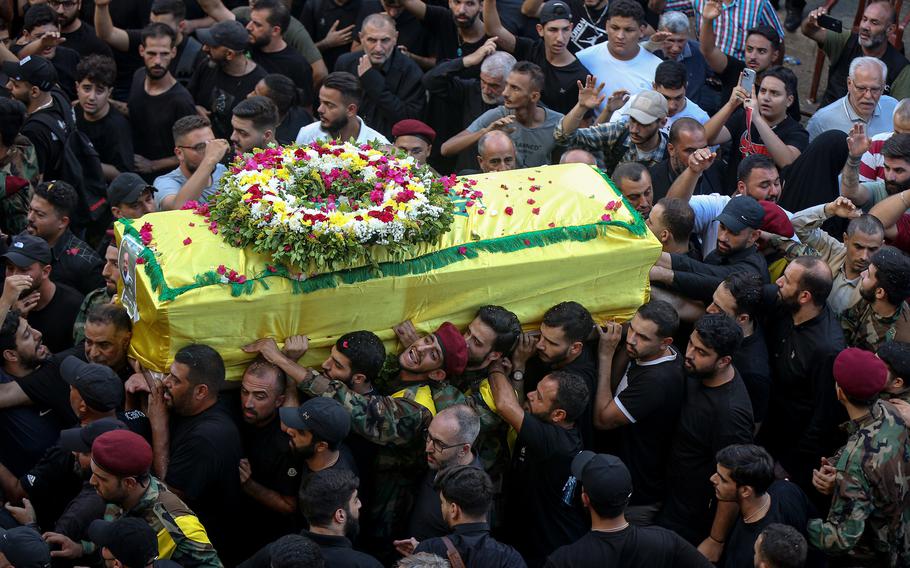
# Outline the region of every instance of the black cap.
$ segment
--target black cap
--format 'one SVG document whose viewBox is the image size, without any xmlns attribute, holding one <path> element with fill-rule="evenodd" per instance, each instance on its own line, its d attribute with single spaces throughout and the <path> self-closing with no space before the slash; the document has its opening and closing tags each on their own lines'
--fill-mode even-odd
<svg viewBox="0 0 910 568">
<path fill-rule="evenodd" d="M 599 454 L 585 450 L 576 455 L 571 464 L 571 472 L 574 477 L 581 482 L 585 492 L 593 503 L 611 508 L 625 506 L 631 497 L 633 487 L 630 474 L 626 466 L 618 457 L 608 454 Z"/>
<path fill-rule="evenodd" d="M 737 196 L 731 198 L 723 210 L 715 219 L 721 223 L 728 229 L 734 233 L 739 233 L 746 228 L 756 229 L 761 229 L 765 214 L 764 208 L 753 198 L 749 196 Z"/>
<path fill-rule="evenodd" d="M 50 91 L 56 84 L 58 79 L 56 71 L 52 63 L 48 60 L 40 56 L 27 56 L 17 62 L 4 61 L 2 64 L 2 71 L 12 79 L 19 81 L 25 81 L 37 87 L 43 91 Z"/>
<path fill-rule="evenodd" d="M 46 568 L 50 566 L 51 559 L 49 546 L 37 531 L 29 527 L 22 526 L 6 530 L 0 529 L 0 552 L 4 555 L 11 565 L 17 568 Z"/>
<path fill-rule="evenodd" d="M 86 404 L 93 409 L 100 412 L 108 412 L 118 408 L 124 403 L 124 386 L 122 381 L 109 367 L 85 362 L 73 356 L 67 356 L 60 366 L 60 373 L 65 382 L 75 387 Z"/>
<path fill-rule="evenodd" d="M 239 22 L 235 20 L 227 20 L 216 23 L 212 27 L 196 30 L 196 37 L 204 44 L 213 47 L 217 47 L 221 46 L 236 51 L 245 51 L 249 46 L 249 34 L 245 27 Z"/>
<path fill-rule="evenodd" d="M 52 260 L 51 251 L 47 242 L 43 239 L 39 237 L 27 234 L 15 235 L 7 251 L 3 256 L 20 268 L 25 268 L 37 262 L 43 265 L 51 264 Z"/>
<path fill-rule="evenodd" d="M 94 440 L 104 433 L 115 430 L 127 429 L 127 426 L 119 420 L 112 418 L 104 418 L 90 423 L 83 427 L 78 427 L 64 430 L 60 432 L 59 446 L 63 449 L 70 452 L 91 453 L 91 448 Z"/>
<path fill-rule="evenodd" d="M 136 174 L 131 172 L 126 172 L 118 175 L 110 184 L 107 190 L 108 201 L 110 205 L 116 206 L 122 203 L 130 204 L 136 202 L 144 191 L 149 190 L 153 193 L 156 191 L 155 187 Z"/>
<path fill-rule="evenodd" d="M 124 566 L 144 568 L 159 556 L 157 536 L 155 532 L 147 522 L 137 517 L 123 517 L 113 521 L 96 520 L 91 523 L 88 529 L 89 539 L 98 546 L 107 548 L 113 556 L 117 560 Z"/>
<path fill-rule="evenodd" d="M 539 22 L 542 26 L 551 21 L 563 19 L 568 20 L 571 22 L 573 19 L 571 11 L 567 4 L 559 0 L 549 0 L 544 3 L 540 11 L 539 18 Z"/>
<path fill-rule="evenodd" d="M 339 443 L 349 434 L 351 418 L 349 413 L 340 403 L 333 399 L 324 397 L 318 397 L 308 400 L 299 407 L 282 407 L 279 411 L 281 421 L 287 426 L 296 430 L 308 430 L 314 432 L 320 439 L 332 443 Z"/>
</svg>

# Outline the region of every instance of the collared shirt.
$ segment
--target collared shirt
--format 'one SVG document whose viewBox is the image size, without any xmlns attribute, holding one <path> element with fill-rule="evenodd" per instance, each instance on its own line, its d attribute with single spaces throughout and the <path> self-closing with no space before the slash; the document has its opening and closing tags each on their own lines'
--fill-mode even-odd
<svg viewBox="0 0 910 568">
<path fill-rule="evenodd" d="M 466 566 L 477 566 L 519 568 L 525 567 L 526 563 L 518 552 L 513 548 L 494 539 L 490 534 L 490 525 L 484 521 L 477 523 L 465 523 L 457 525 L 453 528 L 453 533 L 448 536 Z M 441 537 L 422 540 L 414 552 L 428 552 L 446 558 L 447 554 L 447 548 Z"/>
<path fill-rule="evenodd" d="M 809 133 L 810 141 L 822 133 L 829 130 L 839 130 L 847 134 L 856 123 L 863 123 L 866 127 L 866 134 L 870 137 L 877 134 L 893 131 L 893 112 L 898 103 L 896 99 L 887 95 L 882 95 L 870 119 L 866 120 L 857 113 L 848 99 L 849 94 L 816 111 L 808 123 L 807 128 Z"/>
<path fill-rule="evenodd" d="M 51 249 L 52 257 L 52 264 L 51 279 L 55 282 L 60 282 L 76 289 L 84 295 L 95 289 L 104 285 L 104 280 L 101 274 L 104 262 L 101 258 L 90 246 L 67 229 Z"/>
<path fill-rule="evenodd" d="M 153 185 L 157 190 L 154 196 L 156 202 L 156 206 L 160 211 L 163 198 L 172 195 L 176 196 L 189 179 L 178 166 L 174 170 L 155 179 Z M 216 165 L 211 176 L 211 184 L 202 190 L 201 194 L 197 201 L 201 203 L 206 203 L 211 196 L 217 191 L 221 177 L 227 172 L 226 167 L 220 163 Z"/>
<path fill-rule="evenodd" d="M 325 140 L 331 140 L 334 136 L 322 128 L 320 121 L 316 121 L 306 126 L 302 127 L 297 135 L 295 143 L 300 144 L 308 144 L 320 139 Z M 385 136 L 368 126 L 361 117 L 357 116 L 360 127 L 355 143 L 359 145 L 369 143 L 375 139 L 384 144 L 390 144 Z"/>
<path fill-rule="evenodd" d="M 603 151 L 604 159 L 599 161 L 598 166 L 610 173 L 620 163 L 630 161 L 638 162 L 648 167 L 662 160 L 666 157 L 668 139 L 666 133 L 658 132 L 659 140 L 657 145 L 651 150 L 642 150 L 632 142 L 629 133 L 629 121 L 625 119 L 620 121 L 596 125 L 591 127 L 578 129 L 569 134 L 564 134 L 561 120 L 554 131 L 554 137 L 557 143 L 566 146 L 584 148 L 596 154 Z"/>
<path fill-rule="evenodd" d="M 717 47 L 726 54 L 741 60 L 745 60 L 745 43 L 748 30 L 762 24 L 769 25 L 776 30 L 780 38 L 784 39 L 784 31 L 771 3 L 767 0 L 734 0 L 723 4 L 721 14 L 714 22 Z M 701 11 L 707 0 L 668 0 L 664 11 L 682 11 L 688 15 L 696 15 L 695 29 L 699 30 L 701 26 Z"/>
</svg>

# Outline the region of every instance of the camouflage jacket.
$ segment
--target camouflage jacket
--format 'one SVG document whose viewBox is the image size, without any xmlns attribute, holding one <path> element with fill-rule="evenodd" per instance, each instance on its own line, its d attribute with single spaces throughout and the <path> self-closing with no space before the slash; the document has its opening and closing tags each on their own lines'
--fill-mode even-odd
<svg viewBox="0 0 910 568">
<path fill-rule="evenodd" d="M 875 558 L 887 560 L 891 566 L 910 566 L 910 450 L 910 434 L 905 424 L 889 405 L 877 400 L 866 417 L 847 423 L 850 436 L 836 462 L 837 476 L 831 507 L 826 520 L 812 519 L 808 525 L 808 540 L 810 544 L 831 554 L 848 553 L 862 564 L 871 562 Z"/>
<path fill-rule="evenodd" d="M 30 198 L 30 185 L 36 183 L 39 171 L 35 150 L 30 141 L 25 136 L 17 136 L 6 157 L 0 160 L 0 231 L 8 235 L 18 234 L 25 230 Z"/>
<path fill-rule="evenodd" d="M 116 507 L 110 506 L 104 516 L 108 520 L 113 520 L 122 516 L 136 517 L 145 520 L 157 534 L 159 558 L 172 560 L 185 568 L 224 568 L 201 523 L 191 509 L 185 504 L 158 479 L 151 477 L 148 489 L 138 503 L 130 510 L 125 512 Z"/>
<path fill-rule="evenodd" d="M 838 316 L 842 327 L 846 344 L 852 347 L 856 347 L 874 352 L 883 343 L 896 340 L 901 341 L 910 341 L 910 309 L 906 302 L 902 302 L 894 314 L 890 316 L 882 316 L 873 311 L 873 305 L 866 300 L 860 299 L 857 303 L 843 312 Z"/>
<path fill-rule="evenodd" d="M 111 302 L 112 294 L 108 291 L 106 287 L 100 287 L 88 293 L 83 300 L 76 317 L 73 330 L 74 344 L 77 344 L 83 340 L 85 336 L 85 326 L 88 312 L 97 305 L 107 304 Z"/>
</svg>

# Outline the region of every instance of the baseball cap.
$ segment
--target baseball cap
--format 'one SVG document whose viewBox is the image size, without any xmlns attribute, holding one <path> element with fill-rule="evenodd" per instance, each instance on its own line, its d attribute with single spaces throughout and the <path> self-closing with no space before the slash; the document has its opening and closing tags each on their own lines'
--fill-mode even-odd
<svg viewBox="0 0 910 568">
<path fill-rule="evenodd" d="M 50 91 L 56 84 L 58 79 L 57 74 L 55 69 L 50 61 L 40 56 L 27 56 L 16 62 L 4 61 L 2 64 L 2 71 L 12 79 L 19 81 L 25 81 L 37 87 L 43 91 Z"/>
<path fill-rule="evenodd" d="M 36 262 L 46 265 L 51 264 L 52 260 L 51 251 L 47 242 L 43 239 L 39 237 L 27 234 L 13 236 L 12 242 L 7 251 L 3 256 L 20 268 L 24 268 L 30 266 Z"/>
<path fill-rule="evenodd" d="M 884 362 L 869 351 L 852 347 L 840 352 L 835 359 L 833 367 L 833 375 L 838 386 L 850 397 L 863 400 L 869 399 L 881 392 L 887 384 L 888 370 Z"/>
<path fill-rule="evenodd" d="M 11 565 L 17 568 L 45 568 L 50 566 L 51 559 L 49 546 L 37 531 L 29 527 L 22 526 L 13 528 L 8 530 L 0 529 L 0 552 L 4 555 Z"/>
<path fill-rule="evenodd" d="M 764 215 L 762 224 L 760 228 L 767 232 L 788 238 L 792 238 L 795 233 L 791 222 L 785 211 L 781 207 L 775 203 L 770 201 L 763 200 L 758 202 L 764 211 Z"/>
<path fill-rule="evenodd" d="M 765 214 L 765 209 L 753 198 L 749 196 L 738 196 L 730 199 L 730 200 L 719 215 L 715 219 L 724 225 L 726 228 L 734 233 L 738 233 L 747 228 L 756 229 L 760 229 L 764 220 Z"/>
<path fill-rule="evenodd" d="M 144 567 L 158 557 L 158 544 L 155 532 L 147 522 L 137 517 L 123 517 L 113 521 L 95 520 L 89 525 L 88 532 L 89 539 L 97 545 L 108 549 L 115 559 L 125 566 L 134 567 Z"/>
<path fill-rule="evenodd" d="M 450 379 L 463 373 L 467 363 L 467 346 L 464 337 L 457 327 L 449 322 L 444 322 L 433 334 L 437 339 L 443 351 L 444 363 L 447 378 Z"/>
<path fill-rule="evenodd" d="M 351 421 L 350 414 L 339 402 L 333 399 L 324 397 L 316 397 L 304 402 L 300 407 L 282 407 L 279 411 L 280 421 L 287 426 L 296 430 L 306 430 L 311 431 L 327 442 L 334 443 L 340 442 L 349 434 Z"/>
<path fill-rule="evenodd" d="M 110 431 L 125 429 L 126 425 L 119 420 L 112 418 L 104 418 L 90 423 L 83 427 L 79 427 L 67 429 L 60 432 L 59 446 L 63 449 L 71 452 L 90 453 L 94 441 L 101 435 Z"/>
<path fill-rule="evenodd" d="M 118 175 L 110 184 L 107 190 L 108 203 L 115 206 L 124 203 L 133 203 L 137 201 L 142 193 L 146 190 L 150 190 L 153 193 L 157 192 L 155 187 L 148 183 L 135 173 L 130 172 L 126 172 Z"/>
<path fill-rule="evenodd" d="M 664 96 L 657 92 L 652 90 L 647 90 L 641 92 L 634 96 L 628 108 L 623 114 L 632 118 L 644 125 L 648 125 L 658 120 L 668 117 L 668 107 L 667 102 Z"/>
<path fill-rule="evenodd" d="M 196 36 L 203 44 L 214 47 L 221 46 L 226 47 L 235 51 L 245 51 L 249 46 L 249 34 L 245 27 L 239 22 L 235 20 L 226 20 L 217 23 L 209 28 L 200 29 L 196 31 Z"/>
<path fill-rule="evenodd" d="M 152 449 L 148 442 L 141 436 L 129 430 L 123 429 L 106 432 L 97 437 L 92 445 L 92 461 L 101 468 L 117 477 L 132 477 L 148 473 L 152 463 Z"/>
<path fill-rule="evenodd" d="M 576 455 L 571 464 L 571 472 L 574 477 L 581 482 L 585 492 L 594 503 L 608 507 L 618 507 L 627 504 L 633 491 L 631 476 L 626 466 L 618 457 L 608 454 L 599 454 L 586 450 Z"/>
<path fill-rule="evenodd" d="M 430 126 L 419 120 L 413 119 L 403 119 L 395 124 L 392 129 L 392 133 L 393 137 L 405 136 L 409 135 L 419 137 L 423 139 L 428 143 L 432 143 L 435 139 L 437 133 Z"/>
<path fill-rule="evenodd" d="M 123 383 L 113 370 L 106 366 L 85 362 L 74 356 L 67 356 L 60 366 L 60 374 L 64 381 L 70 385 L 75 387 L 86 404 L 93 409 L 100 412 L 106 412 L 117 409 L 123 404 L 125 395 Z"/>
<path fill-rule="evenodd" d="M 570 8 L 567 4 L 559 0 L 551 0 L 545 2 L 541 8 L 539 16 L 539 22 L 542 26 L 551 21 L 563 19 L 569 20 L 571 22 L 573 18 Z"/>
</svg>

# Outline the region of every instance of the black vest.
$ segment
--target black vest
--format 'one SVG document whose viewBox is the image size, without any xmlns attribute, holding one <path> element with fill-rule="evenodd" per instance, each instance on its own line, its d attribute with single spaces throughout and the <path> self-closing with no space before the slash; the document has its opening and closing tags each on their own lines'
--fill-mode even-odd
<svg viewBox="0 0 910 568">
<path fill-rule="evenodd" d="M 849 38 L 839 58 L 829 66 L 829 77 L 827 87 L 822 97 L 819 108 L 823 107 L 841 98 L 847 94 L 847 81 L 850 63 L 854 58 L 863 56 L 862 48 L 858 43 L 858 35 L 854 32 Z M 901 72 L 910 62 L 888 42 L 884 55 L 879 58 L 887 65 L 886 89 L 885 94 L 889 94 L 889 87 Z"/>
</svg>

